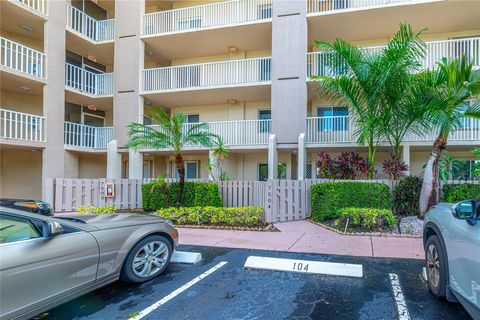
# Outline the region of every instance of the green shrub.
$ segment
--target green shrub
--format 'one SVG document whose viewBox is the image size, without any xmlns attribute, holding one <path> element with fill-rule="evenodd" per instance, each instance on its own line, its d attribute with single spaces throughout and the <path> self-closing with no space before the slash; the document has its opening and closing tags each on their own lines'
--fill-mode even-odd
<svg viewBox="0 0 480 320">
<path fill-rule="evenodd" d="M 176 205 L 180 186 L 178 182 L 168 183 L 161 181 L 156 181 L 142 185 L 142 201 L 144 210 L 149 211 L 154 211 L 163 208 L 172 207 Z M 205 182 L 185 182 L 185 185 L 181 207 L 208 206 L 219 207 L 223 206 L 217 183 Z"/>
<path fill-rule="evenodd" d="M 255 226 L 262 225 L 263 208 L 259 207 L 235 207 L 229 208 L 207 206 L 203 207 L 183 207 L 177 208 L 171 207 L 157 210 L 156 214 L 177 224 L 202 225 L 218 225 L 241 226 Z"/>
<path fill-rule="evenodd" d="M 328 182 L 314 185 L 311 188 L 311 205 L 312 219 L 316 221 L 320 221 L 326 218 L 337 218 L 340 214 L 340 210 L 346 207 L 369 208 L 387 209 L 391 207 L 390 192 L 390 188 L 386 185 L 382 183 L 358 182 Z"/>
<path fill-rule="evenodd" d="M 393 194 L 393 204 L 396 210 L 396 214 L 404 216 L 408 216 L 417 215 L 419 212 L 419 201 L 423 180 L 420 176 L 406 176 L 402 178 L 394 189 Z"/>
<path fill-rule="evenodd" d="M 443 187 L 443 192 L 442 201 L 453 203 L 459 202 L 465 200 L 480 199 L 480 184 L 465 183 L 463 184 L 445 184 Z"/>
<path fill-rule="evenodd" d="M 386 228 L 396 226 L 397 220 L 394 216 L 391 210 L 386 209 L 364 208 L 344 208 L 340 210 L 340 214 L 339 218 L 335 220 L 335 225 L 339 227 L 345 226 L 348 219 L 348 227 L 359 227 L 367 229 L 371 231 L 374 230 L 382 230 Z"/>
<path fill-rule="evenodd" d="M 90 204 L 90 205 L 86 207 L 84 206 L 80 206 L 77 210 L 78 213 L 97 214 L 109 214 L 116 213 L 117 209 L 115 205 L 107 205 L 104 207 L 96 207 L 92 205 L 94 204 Z"/>
</svg>

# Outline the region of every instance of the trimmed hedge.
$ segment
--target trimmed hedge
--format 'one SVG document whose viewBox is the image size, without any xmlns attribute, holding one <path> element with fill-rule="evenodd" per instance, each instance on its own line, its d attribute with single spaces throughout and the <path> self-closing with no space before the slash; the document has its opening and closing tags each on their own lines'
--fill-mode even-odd
<svg viewBox="0 0 480 320">
<path fill-rule="evenodd" d="M 263 208 L 259 207 L 239 207 L 225 208 L 206 206 L 208 207 L 194 207 L 168 208 L 157 210 L 156 214 L 177 224 L 202 225 L 217 225 L 240 226 L 258 226 L 263 224 L 262 222 Z"/>
<path fill-rule="evenodd" d="M 393 214 L 391 210 L 385 209 L 363 208 L 344 208 L 340 210 L 340 217 L 335 220 L 335 226 L 345 226 L 348 219 L 348 227 L 360 227 L 365 228 L 371 231 L 374 230 L 382 230 L 388 227 L 392 227 L 396 225 L 397 221 Z"/>
<path fill-rule="evenodd" d="M 338 218 L 340 214 L 341 209 L 349 207 L 364 208 L 389 209 L 391 207 L 390 188 L 385 184 L 381 183 L 359 182 L 327 182 L 314 185 L 311 188 L 311 206 L 312 220 L 319 221 L 329 218 Z"/>
<path fill-rule="evenodd" d="M 178 194 L 180 186 L 178 182 L 168 183 L 161 181 L 147 183 L 142 185 L 142 201 L 144 210 L 149 211 L 155 211 L 159 209 L 175 206 L 178 198 Z M 188 207 L 203 206 L 222 207 L 223 205 L 217 183 L 207 182 L 185 182 L 185 185 L 182 202 L 179 207 Z"/>
<path fill-rule="evenodd" d="M 442 201 L 454 203 L 466 200 L 480 199 L 480 184 L 465 183 L 463 184 L 445 184 L 443 187 L 443 192 Z"/>
<path fill-rule="evenodd" d="M 409 216 L 418 215 L 419 211 L 419 201 L 423 180 L 420 176 L 404 176 L 398 183 L 393 192 L 393 204 L 395 208 L 397 215 L 405 216 Z"/>
</svg>

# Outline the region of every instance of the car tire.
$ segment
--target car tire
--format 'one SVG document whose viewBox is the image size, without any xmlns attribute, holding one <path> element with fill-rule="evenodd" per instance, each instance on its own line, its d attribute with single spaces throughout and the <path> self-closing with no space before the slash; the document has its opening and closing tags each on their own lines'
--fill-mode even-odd
<svg viewBox="0 0 480 320">
<path fill-rule="evenodd" d="M 157 235 L 151 235 L 139 241 L 130 251 L 125 260 L 121 271 L 120 278 L 122 281 L 134 283 L 140 283 L 148 281 L 154 278 L 164 272 L 170 262 L 173 251 L 171 242 L 163 236 Z"/>
<path fill-rule="evenodd" d="M 428 238 L 425 249 L 425 258 L 428 282 L 429 289 L 432 294 L 436 297 L 440 299 L 445 299 L 446 295 L 447 278 L 446 261 L 445 253 L 439 237 L 435 235 L 433 235 Z"/>
</svg>

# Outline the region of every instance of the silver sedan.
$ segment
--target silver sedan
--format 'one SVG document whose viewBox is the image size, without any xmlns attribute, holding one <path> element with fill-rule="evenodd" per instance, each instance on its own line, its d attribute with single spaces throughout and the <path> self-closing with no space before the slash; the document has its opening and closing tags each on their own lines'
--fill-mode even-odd
<svg viewBox="0 0 480 320">
<path fill-rule="evenodd" d="M 174 250 L 178 243 L 178 232 L 169 221 L 154 216 L 130 214 L 108 215 L 91 215 L 57 218 L 43 216 L 0 206 L 0 319 L 26 319 L 41 313 L 58 305 L 119 279 L 129 282 L 145 282 L 159 275 L 167 268 Z"/>
</svg>

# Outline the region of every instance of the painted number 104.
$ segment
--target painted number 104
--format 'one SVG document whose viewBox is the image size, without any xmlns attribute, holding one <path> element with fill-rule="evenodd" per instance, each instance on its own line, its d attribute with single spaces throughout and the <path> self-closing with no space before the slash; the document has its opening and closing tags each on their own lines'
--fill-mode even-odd
<svg viewBox="0 0 480 320">
<path fill-rule="evenodd" d="M 303 271 L 308 272 L 309 264 L 304 264 L 300 262 L 294 262 L 293 267 L 293 271 Z"/>
</svg>

